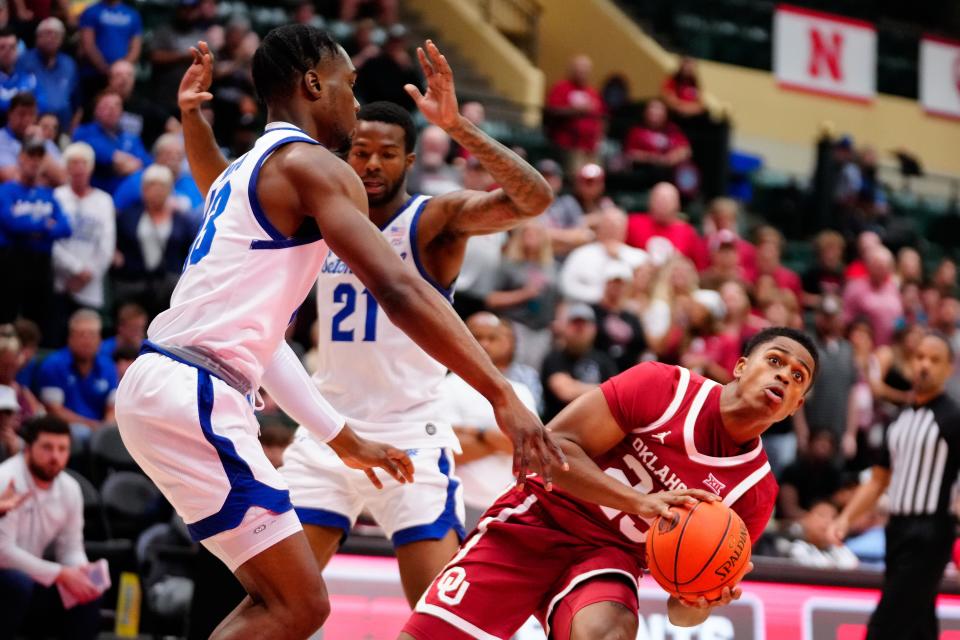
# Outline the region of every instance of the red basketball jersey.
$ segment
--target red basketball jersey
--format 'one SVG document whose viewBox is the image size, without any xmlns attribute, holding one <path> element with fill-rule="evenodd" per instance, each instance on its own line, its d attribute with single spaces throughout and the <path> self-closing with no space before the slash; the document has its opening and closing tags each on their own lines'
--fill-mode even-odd
<svg viewBox="0 0 960 640">
<path fill-rule="evenodd" d="M 723 428 L 719 409 L 720 385 L 684 368 L 656 363 L 643 363 L 609 380 L 600 387 L 612 414 L 625 433 L 625 439 L 595 461 L 606 474 L 645 493 L 687 488 L 696 488 L 714 492 L 743 519 L 755 541 L 769 523 L 778 489 L 759 438 L 742 446 L 735 443 Z M 559 527 L 585 540 L 633 548 L 644 543 L 649 522 L 638 516 L 583 502 L 560 490 L 548 493 L 535 481 L 528 484 L 541 506 Z"/>
</svg>

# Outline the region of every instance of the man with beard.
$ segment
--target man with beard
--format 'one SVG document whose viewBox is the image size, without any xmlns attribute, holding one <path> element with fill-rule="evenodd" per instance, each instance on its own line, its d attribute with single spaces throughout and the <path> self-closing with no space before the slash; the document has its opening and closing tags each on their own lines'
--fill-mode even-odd
<svg viewBox="0 0 960 640">
<path fill-rule="evenodd" d="M 363 473 L 346 469 L 329 447 L 320 443 L 302 427 L 285 455 L 281 472 L 291 488 L 291 497 L 320 566 L 325 566 L 364 508 L 369 510 L 396 547 L 406 597 L 412 606 L 464 538 L 462 488 L 453 473 L 453 453 L 461 448 L 451 426 L 445 420 L 438 389 L 447 369 L 424 352 L 378 309 L 377 301 L 338 256 L 330 251 L 321 269 L 317 295 L 320 318 L 318 345 L 318 367 L 313 379 L 321 393 L 358 433 L 411 452 L 417 480 L 409 485 L 384 477 L 381 492 L 370 486 Z M 397 104 L 376 101 L 360 109 L 347 160 L 364 184 L 371 220 L 404 261 L 412 264 L 423 278 L 450 300 L 469 237 L 510 229 L 541 213 L 552 200 L 551 188 L 536 170 L 459 114 L 452 72 L 439 50 L 430 41 L 418 53 L 428 87 L 426 97 L 409 84 L 407 89 L 428 121 L 443 129 L 484 166 L 501 188 L 489 192 L 459 191 L 432 198 L 407 193 L 406 176 L 415 159 L 416 130 L 409 114 Z M 191 166 L 209 166 L 219 154 L 214 139 L 208 138 L 201 158 L 192 139 L 186 144 Z M 185 118 L 200 117 L 190 107 L 195 97 L 194 90 L 181 84 L 180 103 Z M 199 173 L 194 173 L 202 192 L 210 186 Z"/>
<path fill-rule="evenodd" d="M 86 574 L 88 563 L 83 544 L 83 501 L 79 482 L 64 472 L 70 455 L 70 428 L 65 422 L 48 414 L 25 424 L 23 436 L 27 444 L 23 452 L 0 464 L 0 485 L 21 494 L 28 494 L 23 504 L 9 512 L 0 520 L 0 617 L 3 621 L 4 631 L 14 637 L 19 633 L 52 632 L 63 638 L 80 639 L 95 638 L 98 632 L 100 591 Z M 68 594 L 81 603 L 68 610 L 64 609 L 60 594 Z M 54 560 L 45 560 L 45 550 L 54 549 Z"/>
<path fill-rule="evenodd" d="M 874 507 L 884 492 L 890 497 L 890 519 L 886 528 L 885 573 L 881 598 L 869 621 L 866 636 L 868 640 L 935 640 L 939 635 L 935 603 L 941 579 L 951 555 L 956 535 L 956 520 L 951 503 L 952 487 L 960 469 L 960 405 L 944 391 L 953 369 L 954 353 L 949 341 L 941 334 L 932 332 L 923 337 L 912 358 L 914 403 L 906 406 L 886 430 L 884 450 L 868 481 L 860 486 L 828 532 L 832 544 L 840 544 L 854 522 Z"/>
</svg>

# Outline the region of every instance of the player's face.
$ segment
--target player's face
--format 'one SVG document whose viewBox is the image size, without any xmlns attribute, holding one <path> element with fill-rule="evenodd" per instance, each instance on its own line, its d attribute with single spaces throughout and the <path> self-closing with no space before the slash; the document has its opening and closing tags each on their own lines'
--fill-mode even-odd
<svg viewBox="0 0 960 640">
<path fill-rule="evenodd" d="M 415 154 L 405 152 L 405 132 L 400 126 L 382 122 L 359 120 L 353 135 L 347 161 L 362 180 L 367 194 L 369 205 L 376 206 L 390 202 L 405 185 L 406 175 L 415 160 Z"/>
<path fill-rule="evenodd" d="M 321 98 L 314 103 L 320 128 L 329 136 L 327 141 L 333 150 L 345 149 L 349 144 L 351 134 L 356 126 L 356 115 L 360 106 L 353 93 L 357 72 L 350 59 L 342 47 L 338 47 L 337 59 L 321 61 L 316 68 L 317 78 L 321 87 Z"/>
<path fill-rule="evenodd" d="M 759 345 L 748 358 L 740 358 L 734 370 L 734 377 L 739 381 L 742 397 L 760 413 L 772 423 L 778 422 L 793 414 L 803 403 L 805 395 L 811 384 L 815 366 L 812 355 L 799 343 L 789 338 L 778 336 L 766 343 Z"/>
<path fill-rule="evenodd" d="M 942 389 L 952 372 L 952 363 L 949 356 L 949 350 L 943 340 L 935 336 L 925 336 L 920 342 L 913 355 L 913 369 L 915 373 L 914 387 L 917 392 L 928 393 Z"/>
</svg>

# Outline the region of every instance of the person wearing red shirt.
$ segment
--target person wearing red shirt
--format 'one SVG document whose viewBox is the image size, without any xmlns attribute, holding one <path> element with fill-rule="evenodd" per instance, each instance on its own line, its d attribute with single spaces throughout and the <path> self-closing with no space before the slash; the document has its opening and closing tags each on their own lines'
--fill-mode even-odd
<svg viewBox="0 0 960 640">
<path fill-rule="evenodd" d="M 699 87 L 695 60 L 685 56 L 680 62 L 677 72 L 665 81 L 661 90 L 661 95 L 671 112 L 682 118 L 689 118 L 701 115 L 705 112 L 705 107 Z"/>
<path fill-rule="evenodd" d="M 676 186 L 666 182 L 662 182 L 655 185 L 650 193 L 649 212 L 642 214 L 635 213 L 630 215 L 626 241 L 629 245 L 647 250 L 654 259 L 664 252 L 664 238 L 667 245 L 666 251 L 675 250 L 693 261 L 699 272 L 709 267 L 709 261 L 704 243 L 694 228 L 688 223 L 678 219 L 680 207 L 680 197 Z"/>
<path fill-rule="evenodd" d="M 595 158 L 603 135 L 605 110 L 604 103 L 597 89 L 590 85 L 589 80 L 592 70 L 592 62 L 587 55 L 578 55 L 572 59 L 566 78 L 556 83 L 549 91 L 546 102 L 547 115 L 550 119 L 548 130 L 548 136 L 554 144 L 566 150 L 579 153 L 578 164 Z"/>
<path fill-rule="evenodd" d="M 719 197 L 711 200 L 704 223 L 704 239 L 709 250 L 713 251 L 733 236 L 737 255 L 737 262 L 746 281 L 752 281 L 756 275 L 756 247 L 739 235 L 739 207 L 736 201 L 730 198 Z"/>
<path fill-rule="evenodd" d="M 624 157 L 637 170 L 644 174 L 639 179 L 646 184 L 663 180 L 670 181 L 677 185 L 686 197 L 694 197 L 699 187 L 699 173 L 695 165 L 690 161 L 691 151 L 689 141 L 680 129 L 668 120 L 667 108 L 663 101 L 653 98 L 646 105 L 643 122 L 629 129 L 623 145 Z"/>
<path fill-rule="evenodd" d="M 721 501 L 741 516 L 754 542 L 769 523 L 778 489 L 761 443 L 761 433 L 800 409 L 817 369 L 817 349 L 807 334 L 779 326 L 763 331 L 747 344 L 729 383 L 723 386 L 680 367 L 656 363 L 639 364 L 576 399 L 549 425 L 569 461 L 569 471 L 556 473 L 553 492 L 536 476 L 501 496 L 418 603 L 399 640 L 508 638 L 534 613 L 552 638 L 635 638 L 638 632 L 638 582 L 644 573 L 646 533 L 656 516 L 669 516 L 671 505 L 691 504 L 698 500 Z M 671 624 L 692 627 L 703 622 L 713 609 L 740 597 L 741 589 L 734 584 L 714 602 L 670 596 L 666 607 Z"/>
<path fill-rule="evenodd" d="M 772 277 L 778 288 L 790 291 L 795 297 L 798 303 L 803 300 L 803 293 L 802 280 L 797 273 L 782 265 L 781 260 L 782 247 L 784 242 L 781 233 L 772 227 L 762 227 L 757 232 L 758 241 L 757 248 L 757 271 L 754 283 L 764 274 Z"/>
</svg>

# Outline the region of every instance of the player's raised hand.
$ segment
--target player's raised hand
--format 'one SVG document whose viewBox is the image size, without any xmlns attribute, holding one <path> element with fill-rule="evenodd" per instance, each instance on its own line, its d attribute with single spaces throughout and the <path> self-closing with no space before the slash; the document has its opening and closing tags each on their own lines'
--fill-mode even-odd
<svg viewBox="0 0 960 640">
<path fill-rule="evenodd" d="M 427 85 L 427 92 L 424 96 L 416 86 L 408 84 L 404 87 L 426 119 L 433 124 L 445 129 L 455 126 L 460 117 L 452 70 L 445 57 L 431 40 L 426 40 L 425 47 L 418 47 L 417 54 Z"/>
<path fill-rule="evenodd" d="M 494 413 L 498 426 L 510 439 L 513 445 L 513 472 L 517 479 L 517 486 L 522 487 L 530 471 L 539 471 L 547 491 L 552 491 L 553 467 L 558 466 L 565 471 L 570 469 L 562 450 L 551 437 L 538 417 L 523 405 L 515 394 L 509 394 L 507 401 L 501 406 L 494 406 Z"/>
<path fill-rule="evenodd" d="M 666 491 L 649 494 L 637 494 L 636 506 L 634 513 L 644 518 L 671 517 L 670 506 L 691 506 L 698 501 L 711 502 L 719 500 L 718 495 L 699 489 L 683 489 L 681 490 Z"/>
<path fill-rule="evenodd" d="M 191 47 L 191 52 L 194 60 L 182 78 L 178 92 L 178 104 L 182 112 L 197 109 L 205 102 L 213 99 L 213 95 L 208 91 L 212 83 L 213 77 L 213 55 L 210 51 L 206 42 L 200 41 L 196 47 Z"/>
<path fill-rule="evenodd" d="M 377 489 L 382 489 L 382 484 L 373 469 L 379 468 L 385 471 L 399 483 L 414 482 L 414 469 L 411 461 L 406 453 L 389 445 L 361 438 L 348 426 L 344 426 L 340 433 L 328 443 L 347 467 L 364 471 L 371 482 Z"/>
</svg>

